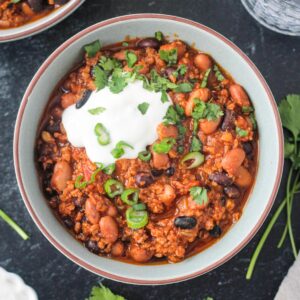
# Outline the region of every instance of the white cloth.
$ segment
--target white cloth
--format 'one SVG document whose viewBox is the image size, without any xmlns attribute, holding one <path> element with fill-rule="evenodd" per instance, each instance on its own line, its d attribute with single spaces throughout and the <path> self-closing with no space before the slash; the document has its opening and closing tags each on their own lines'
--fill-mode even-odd
<svg viewBox="0 0 300 300">
<path fill-rule="evenodd" d="M 277 293 L 274 299 L 275 300 L 299 300 L 300 298 L 300 256 L 299 254 L 296 260 L 289 270 L 288 273 L 281 284 Z"/>
</svg>

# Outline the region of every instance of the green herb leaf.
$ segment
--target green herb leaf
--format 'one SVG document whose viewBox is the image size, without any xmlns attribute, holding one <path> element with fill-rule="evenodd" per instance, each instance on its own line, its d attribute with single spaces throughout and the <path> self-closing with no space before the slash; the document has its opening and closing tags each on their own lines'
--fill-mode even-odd
<svg viewBox="0 0 300 300">
<path fill-rule="evenodd" d="M 285 158 L 289 158 L 293 160 L 294 151 L 295 149 L 295 145 L 286 141 L 285 140 L 284 147 L 284 154 Z"/>
<path fill-rule="evenodd" d="M 174 90 L 175 92 L 182 93 L 187 93 L 192 91 L 193 87 L 194 86 L 190 83 L 184 82 L 186 83 L 182 83 L 178 84 L 178 85 Z"/>
<path fill-rule="evenodd" d="M 98 115 L 106 110 L 106 108 L 102 107 L 95 107 L 97 108 L 89 109 L 88 112 L 93 115 Z"/>
<path fill-rule="evenodd" d="M 108 84 L 109 87 L 111 92 L 116 94 L 122 92 L 124 89 L 128 84 L 128 79 L 130 75 L 129 73 L 125 73 L 121 68 L 115 68 L 113 72 Z"/>
<path fill-rule="evenodd" d="M 279 112 L 281 117 L 282 125 L 292 133 L 296 140 L 300 133 L 300 117 L 299 119 L 300 113 L 300 95 L 294 94 L 290 94 L 284 99 L 280 102 L 279 107 Z"/>
<path fill-rule="evenodd" d="M 95 85 L 98 91 L 102 89 L 106 86 L 108 81 L 106 73 L 98 66 L 95 66 L 93 69 L 93 73 L 95 81 Z"/>
<path fill-rule="evenodd" d="M 101 45 L 99 40 L 97 40 L 93 42 L 84 46 L 84 49 L 88 56 L 89 58 L 94 57 L 101 48 Z"/>
<path fill-rule="evenodd" d="M 161 102 L 164 103 L 169 102 L 168 96 L 166 91 L 162 91 L 161 94 L 162 92 L 161 97 Z"/>
<path fill-rule="evenodd" d="M 20 235 L 23 240 L 27 240 L 29 237 L 25 231 L 16 223 L 2 210 L 0 208 L 0 218 L 1 218 L 13 229 Z"/>
<path fill-rule="evenodd" d="M 156 33 L 155 31 L 155 37 L 158 41 L 162 41 L 163 39 L 163 33 L 161 31 L 157 31 Z"/>
<path fill-rule="evenodd" d="M 180 122 L 184 117 L 184 111 L 182 107 L 178 105 L 170 105 L 164 117 L 164 122 L 162 122 L 166 125 L 174 125 L 180 123 Z"/>
<path fill-rule="evenodd" d="M 207 71 L 206 71 L 201 84 L 201 88 L 205 88 L 207 85 L 208 77 L 211 71 L 210 67 Z"/>
<path fill-rule="evenodd" d="M 180 74 L 181 76 L 185 75 L 185 74 L 187 70 L 187 66 L 183 64 L 181 65 L 179 65 L 176 71 L 175 70 L 172 74 L 176 79 Z"/>
<path fill-rule="evenodd" d="M 205 102 L 204 102 L 197 98 L 196 98 L 193 100 L 195 104 L 194 108 L 192 112 L 192 118 L 196 120 L 204 119 L 206 115 L 206 106 Z"/>
<path fill-rule="evenodd" d="M 168 153 L 174 145 L 176 142 L 175 138 L 164 138 L 161 142 L 155 143 L 153 146 L 153 151 L 160 154 L 164 153 Z"/>
<path fill-rule="evenodd" d="M 171 81 L 166 78 L 160 76 L 156 71 L 157 70 L 152 69 L 150 73 L 150 82 L 145 76 L 144 79 L 144 88 L 148 89 L 148 90 L 157 92 L 161 91 L 165 91 L 169 89 L 173 89 L 177 88 L 177 84 L 171 82 Z"/>
<path fill-rule="evenodd" d="M 254 130 L 257 129 L 257 124 L 256 119 L 254 113 L 251 113 L 249 116 L 251 122 Z"/>
<path fill-rule="evenodd" d="M 138 105 L 138 109 L 139 109 L 142 115 L 145 115 L 148 109 L 150 104 L 146 102 L 144 102 Z"/>
<path fill-rule="evenodd" d="M 224 113 L 221 109 L 219 105 L 212 103 L 206 103 L 206 114 L 205 118 L 208 120 L 216 120 L 220 117 L 224 115 Z"/>
<path fill-rule="evenodd" d="M 236 134 L 241 137 L 246 137 L 248 135 L 248 131 L 240 128 L 238 127 L 236 127 Z"/>
<path fill-rule="evenodd" d="M 223 81 L 225 79 L 218 67 L 217 65 L 214 65 L 213 69 L 215 73 L 216 77 L 218 81 Z"/>
<path fill-rule="evenodd" d="M 90 295 L 88 299 L 85 300 L 125 300 L 125 298 L 119 295 L 114 294 L 110 289 L 100 284 L 100 286 L 97 286 L 93 287 Z"/>
<path fill-rule="evenodd" d="M 198 152 L 202 149 L 202 145 L 201 141 L 197 138 L 199 137 L 193 136 L 192 139 L 190 149 L 191 152 Z"/>
<path fill-rule="evenodd" d="M 206 205 L 208 203 L 208 199 L 207 190 L 205 188 L 201 187 L 193 187 L 189 189 L 190 193 L 190 194 L 195 202 L 199 205 Z"/>
<path fill-rule="evenodd" d="M 122 66 L 122 64 L 117 60 L 113 58 L 109 58 L 104 56 L 102 56 L 99 61 L 98 65 L 105 71 L 108 73 L 109 73 L 115 69 L 116 68 L 121 68 Z"/>
<path fill-rule="evenodd" d="M 161 59 L 168 63 L 168 65 L 172 65 L 177 63 L 177 50 L 175 47 L 174 49 L 168 50 L 159 50 L 159 54 Z"/>
<path fill-rule="evenodd" d="M 129 68 L 132 68 L 137 61 L 137 58 L 136 54 L 130 51 L 126 51 L 126 60 Z"/>
</svg>

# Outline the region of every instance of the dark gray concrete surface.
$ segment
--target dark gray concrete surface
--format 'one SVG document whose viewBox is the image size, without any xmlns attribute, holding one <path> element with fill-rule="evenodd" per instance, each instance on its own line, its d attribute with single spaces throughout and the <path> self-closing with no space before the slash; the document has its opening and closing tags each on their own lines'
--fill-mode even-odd
<svg viewBox="0 0 300 300">
<path fill-rule="evenodd" d="M 254 239 L 236 256 L 224 265 L 205 275 L 186 282 L 165 286 L 151 286 L 145 287 L 128 285 L 101 278 L 79 267 L 60 254 L 42 235 L 32 221 L 24 205 L 17 187 L 13 166 L 12 144 L 14 124 L 21 99 L 26 87 L 41 64 L 53 50 L 68 38 L 88 26 L 105 19 L 126 14 L 146 12 L 153 12 L 177 15 L 197 21 L 217 30 L 239 46 L 254 62 L 265 77 L 277 101 L 288 93 L 300 93 L 300 67 L 299 63 L 300 53 L 300 38 L 283 36 L 272 32 L 256 23 L 237 0 L 192 0 L 188 1 L 168 0 L 155 1 L 137 0 L 87 0 L 74 14 L 53 28 L 33 37 L 18 41 L 0 45 L 0 171 L 0 207 L 12 216 L 31 236 L 28 241 L 23 241 L 0 219 L 0 265 L 10 271 L 20 274 L 29 285 L 33 286 L 42 300 L 63 299 L 81 300 L 87 297 L 92 286 L 101 281 L 114 291 L 125 296 L 128 300 L 141 299 L 177 299 L 202 300 L 206 295 L 218 299 L 273 299 L 279 285 L 294 260 L 288 241 L 280 251 L 275 247 L 285 222 L 283 216 L 274 229 L 260 257 L 252 281 L 245 281 L 245 274 L 251 254 L 262 233 L 262 228 Z M 284 196 L 285 175 L 275 204 L 275 208 Z M 297 222 L 295 226 L 297 243 L 300 247 L 300 230 Z M 295 200 L 294 214 L 296 222 L 300 204 Z"/>
</svg>

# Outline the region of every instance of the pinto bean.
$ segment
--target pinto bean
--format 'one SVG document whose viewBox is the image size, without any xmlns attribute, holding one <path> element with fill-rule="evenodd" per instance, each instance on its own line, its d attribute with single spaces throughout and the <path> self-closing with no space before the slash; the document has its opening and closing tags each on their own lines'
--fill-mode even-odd
<svg viewBox="0 0 300 300">
<path fill-rule="evenodd" d="M 136 183 L 138 187 L 144 188 L 152 184 L 153 182 L 154 181 L 152 176 L 151 175 L 151 174 L 144 172 L 139 172 L 135 177 Z"/>
<path fill-rule="evenodd" d="M 224 188 L 224 192 L 227 197 L 234 199 L 239 198 L 241 193 L 240 192 L 238 188 L 236 186 L 232 185 L 233 186 L 228 186 Z"/>
<path fill-rule="evenodd" d="M 145 38 L 138 41 L 137 43 L 137 47 L 142 48 L 150 48 L 159 49 L 159 48 L 161 44 L 162 43 L 155 38 L 151 37 L 147 38 Z"/>
<path fill-rule="evenodd" d="M 185 113 L 187 116 L 191 116 L 193 109 L 195 105 L 194 99 L 199 99 L 205 102 L 208 101 L 211 96 L 211 93 L 209 89 L 207 88 L 197 88 L 190 93 L 188 101 L 185 107 Z"/>
<path fill-rule="evenodd" d="M 243 162 L 245 158 L 245 153 L 243 149 L 239 148 L 235 148 L 227 152 L 225 156 L 222 160 L 222 168 L 230 174 L 235 174 Z"/>
<path fill-rule="evenodd" d="M 144 249 L 137 245 L 131 245 L 131 246 L 129 250 L 130 256 L 136 261 L 141 263 L 149 261 L 152 257 L 153 256 L 153 252 L 149 250 Z"/>
<path fill-rule="evenodd" d="M 178 136 L 178 132 L 177 127 L 173 125 L 169 125 L 167 126 L 162 123 L 160 123 L 157 128 L 157 133 L 160 140 L 171 137 L 176 139 Z"/>
<path fill-rule="evenodd" d="M 124 252 L 125 247 L 123 243 L 124 242 L 118 241 L 114 244 L 113 245 L 111 250 L 111 254 L 116 257 L 122 256 Z"/>
<path fill-rule="evenodd" d="M 99 222 L 100 216 L 99 212 L 97 211 L 96 206 L 91 198 L 88 198 L 85 203 L 85 214 L 89 222 L 93 224 L 97 224 Z"/>
<path fill-rule="evenodd" d="M 215 182 L 220 185 L 224 186 L 228 186 L 232 184 L 233 182 L 233 180 L 224 172 L 216 172 L 209 175 L 209 179 Z"/>
<path fill-rule="evenodd" d="M 240 106 L 250 106 L 250 101 L 248 96 L 243 87 L 237 84 L 233 84 L 229 87 L 229 91 L 232 98 L 234 102 L 238 104 Z"/>
<path fill-rule="evenodd" d="M 218 120 L 201 120 L 199 123 L 200 130 L 205 134 L 207 135 L 212 133 L 216 131 L 221 121 L 221 118 L 216 119 Z"/>
<path fill-rule="evenodd" d="M 203 53 L 200 53 L 195 56 L 194 61 L 195 66 L 202 71 L 206 71 L 208 69 L 212 67 L 212 60 L 208 55 Z"/>
<path fill-rule="evenodd" d="M 72 169 L 69 163 L 63 160 L 56 163 L 54 168 L 53 173 L 51 180 L 51 186 L 57 190 L 58 191 L 62 191 L 64 190 L 66 186 L 68 181 L 71 180 L 72 176 Z"/>
<path fill-rule="evenodd" d="M 241 166 L 237 169 L 237 170 L 235 174 L 236 178 L 235 179 L 235 183 L 240 187 L 241 187 L 245 188 L 250 186 L 252 182 L 252 176 L 248 170 L 245 167 Z"/>
<path fill-rule="evenodd" d="M 118 215 L 118 211 L 116 207 L 112 205 L 109 205 L 107 212 L 106 211 L 107 215 L 108 215 L 112 217 L 114 217 Z"/>
<path fill-rule="evenodd" d="M 118 238 L 119 231 L 117 222 L 116 222 L 114 218 L 110 216 L 105 216 L 100 219 L 99 227 L 100 225 L 100 231 L 105 240 L 110 243 L 114 243 Z"/>
<path fill-rule="evenodd" d="M 224 131 L 229 130 L 233 130 L 235 127 L 234 120 L 235 122 L 235 112 L 232 110 L 226 109 L 224 118 L 222 124 L 221 129 Z"/>
<path fill-rule="evenodd" d="M 151 152 L 152 154 L 152 164 L 155 169 L 167 169 L 169 166 L 169 156 L 167 154 L 161 153 L 156 153 L 156 152 L 152 150 Z"/>
</svg>

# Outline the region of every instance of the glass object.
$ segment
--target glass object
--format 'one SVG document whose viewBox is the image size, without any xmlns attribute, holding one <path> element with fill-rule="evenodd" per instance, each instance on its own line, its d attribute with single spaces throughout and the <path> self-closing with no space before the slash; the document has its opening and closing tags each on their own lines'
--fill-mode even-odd
<svg viewBox="0 0 300 300">
<path fill-rule="evenodd" d="M 282 33 L 287 35 L 300 36 L 300 0 L 241 0 L 242 3 L 247 10 L 259 23 L 272 30 L 277 32 Z"/>
</svg>

